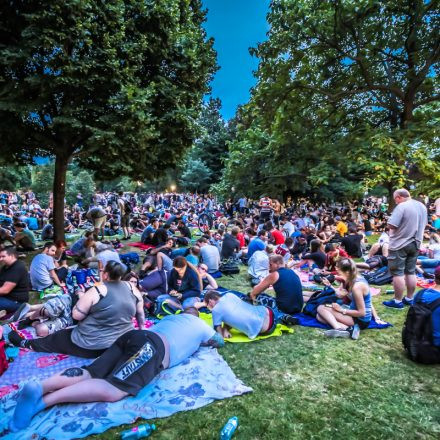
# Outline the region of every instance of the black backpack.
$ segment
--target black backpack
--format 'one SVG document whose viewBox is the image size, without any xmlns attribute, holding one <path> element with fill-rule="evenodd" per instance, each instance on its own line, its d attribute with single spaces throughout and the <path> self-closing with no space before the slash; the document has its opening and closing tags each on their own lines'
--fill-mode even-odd
<svg viewBox="0 0 440 440">
<path fill-rule="evenodd" d="M 303 312 L 304 313 L 313 317 L 316 317 L 317 313 L 317 310 L 320 305 L 331 304 L 337 301 L 338 298 L 333 288 L 329 287 L 324 289 L 316 292 L 312 294 L 307 302 L 304 307 Z"/>
<path fill-rule="evenodd" d="M 234 259 L 228 259 L 223 261 L 222 262 L 220 266 L 219 269 L 224 275 L 232 275 L 240 273 L 240 269 L 237 263 Z"/>
<path fill-rule="evenodd" d="M 133 208 L 130 202 L 126 200 L 124 202 L 124 208 L 125 214 L 129 214 L 133 212 Z"/>
<path fill-rule="evenodd" d="M 374 271 L 368 272 L 363 274 L 364 277 L 369 284 L 377 285 L 379 286 L 388 284 L 392 283 L 393 278 L 390 271 L 387 266 L 384 266 Z"/>
<path fill-rule="evenodd" d="M 409 308 L 402 332 L 402 343 L 410 359 L 416 362 L 426 364 L 431 364 L 440 363 L 440 347 L 433 346 L 433 335 L 432 314 L 440 305 L 440 298 L 430 303 L 422 303 L 421 300 L 422 295 L 419 293 L 414 300 L 413 305 Z"/>
</svg>

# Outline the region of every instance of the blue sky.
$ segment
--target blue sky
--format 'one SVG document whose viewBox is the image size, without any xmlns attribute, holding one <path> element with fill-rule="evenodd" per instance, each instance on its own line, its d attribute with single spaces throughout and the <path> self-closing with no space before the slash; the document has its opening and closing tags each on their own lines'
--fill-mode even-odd
<svg viewBox="0 0 440 440">
<path fill-rule="evenodd" d="M 255 57 L 251 57 L 248 51 L 248 47 L 254 47 L 257 43 L 266 39 L 266 33 L 269 29 L 265 18 L 269 4 L 269 0 L 203 0 L 204 7 L 208 9 L 207 22 L 205 22 L 205 28 L 209 37 L 215 37 L 214 47 L 217 52 L 217 61 L 220 68 L 217 72 L 211 84 L 213 97 L 221 99 L 223 105 L 222 114 L 227 120 L 235 114 L 237 105 L 246 103 L 249 98 L 249 89 L 254 85 L 256 80 L 252 73 L 258 67 L 258 61 Z"/>
</svg>

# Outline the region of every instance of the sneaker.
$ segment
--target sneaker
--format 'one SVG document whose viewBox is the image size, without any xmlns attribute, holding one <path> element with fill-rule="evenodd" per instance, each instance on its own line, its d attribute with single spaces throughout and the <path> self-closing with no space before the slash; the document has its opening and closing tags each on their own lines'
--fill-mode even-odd
<svg viewBox="0 0 440 440">
<path fill-rule="evenodd" d="M 30 310 L 30 306 L 28 303 L 24 303 L 20 305 L 20 306 L 15 312 L 12 317 L 11 316 L 10 322 L 16 322 L 21 320 Z"/>
<path fill-rule="evenodd" d="M 26 346 L 28 341 L 20 336 L 15 330 L 12 330 L 8 335 L 8 339 L 11 344 L 17 347 L 25 348 L 29 348 Z"/>
<path fill-rule="evenodd" d="M 296 318 L 290 315 L 284 315 L 281 319 L 281 323 L 285 325 L 292 326 L 298 325 L 299 324 L 299 320 Z"/>
<path fill-rule="evenodd" d="M 359 338 L 360 332 L 360 328 L 358 324 L 354 324 L 353 326 L 348 329 L 349 333 L 350 333 L 351 339 L 356 340 Z"/>
<path fill-rule="evenodd" d="M 410 299 L 406 297 L 405 296 L 402 300 L 402 303 L 406 306 L 412 306 L 413 304 L 413 299 Z"/>
<path fill-rule="evenodd" d="M 389 308 L 399 309 L 403 309 L 404 307 L 403 303 L 401 302 L 396 302 L 394 301 L 396 300 L 392 299 L 388 301 L 383 301 L 383 305 Z"/>
<path fill-rule="evenodd" d="M 324 335 L 331 338 L 348 338 L 350 337 L 350 333 L 348 330 L 340 329 L 330 329 L 332 330 L 328 330 L 324 331 Z"/>
</svg>

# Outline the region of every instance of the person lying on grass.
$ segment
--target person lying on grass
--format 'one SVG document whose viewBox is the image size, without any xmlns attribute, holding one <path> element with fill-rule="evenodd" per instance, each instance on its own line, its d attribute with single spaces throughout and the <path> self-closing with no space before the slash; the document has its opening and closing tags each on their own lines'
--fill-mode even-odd
<svg viewBox="0 0 440 440">
<path fill-rule="evenodd" d="M 9 423 L 9 429 L 14 433 L 29 426 L 34 415 L 46 408 L 62 403 L 103 402 L 116 402 L 130 395 L 135 396 L 163 370 L 179 364 L 191 356 L 202 345 L 221 347 L 225 344 L 222 337 L 198 317 L 198 311 L 194 308 L 188 308 L 182 314 L 165 317 L 149 331 L 145 330 L 132 330 L 119 337 L 104 353 L 88 366 L 81 368 L 69 368 L 41 382 L 30 381 L 21 390 L 13 416 Z"/>
<path fill-rule="evenodd" d="M 340 337 L 358 339 L 361 330 L 368 328 L 370 322 L 373 316 L 375 317 L 377 322 L 382 323 L 374 310 L 371 300 L 371 295 L 370 288 L 366 280 L 358 274 L 357 268 L 355 262 L 351 259 L 345 258 L 338 261 L 337 265 L 338 277 L 343 283 L 343 288 L 338 290 L 337 295 L 342 297 L 347 295 L 350 300 L 349 308 L 343 307 L 337 303 L 324 305 L 320 305 L 317 310 L 317 320 L 322 323 L 330 325 L 332 329 L 325 332 L 325 335 L 329 337 Z M 323 284 L 330 285 L 328 281 L 323 278 Z"/>
<path fill-rule="evenodd" d="M 225 338 L 231 338 L 229 330 L 231 327 L 236 329 L 245 334 L 249 339 L 253 339 L 260 335 L 268 335 L 272 333 L 276 327 L 278 321 L 275 317 L 274 311 L 269 307 L 258 305 L 253 305 L 241 299 L 233 293 L 227 293 L 222 296 L 216 290 L 211 290 L 205 294 L 204 301 L 196 304 L 197 307 L 207 307 L 212 313 L 213 325 L 217 332 Z M 295 324 L 294 318 L 290 317 L 289 325 Z"/>
</svg>

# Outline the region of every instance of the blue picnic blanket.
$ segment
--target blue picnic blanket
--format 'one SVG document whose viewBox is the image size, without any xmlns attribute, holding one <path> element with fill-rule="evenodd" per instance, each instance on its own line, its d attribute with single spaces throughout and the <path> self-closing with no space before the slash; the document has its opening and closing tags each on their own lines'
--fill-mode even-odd
<svg viewBox="0 0 440 440">
<path fill-rule="evenodd" d="M 291 316 L 299 319 L 299 325 L 307 327 L 312 327 L 326 329 L 332 328 L 325 324 L 320 323 L 316 318 L 310 316 L 303 313 L 298 313 Z M 388 323 L 384 324 L 378 324 L 376 321 L 372 320 L 369 325 L 368 329 L 382 329 L 392 327 L 392 324 Z M 219 286 L 217 290 L 221 293 L 233 293 L 242 299 L 247 296 L 241 292 L 224 288 Z"/>
<path fill-rule="evenodd" d="M 52 440 L 82 438 L 103 432 L 113 427 L 135 422 L 137 418 L 151 419 L 166 417 L 178 412 L 200 408 L 214 401 L 251 392 L 251 388 L 246 386 L 238 379 L 225 361 L 214 348 L 201 348 L 184 362 L 170 369 L 164 370 L 135 397 L 128 397 L 118 402 L 110 403 L 105 402 L 57 405 L 36 415 L 28 428 L 18 433 L 9 433 L 5 430 L 15 408 L 18 391 L 12 391 L 0 400 L 0 437 L 7 440 L 20 438 L 20 440 L 43 439 Z M 26 357 L 33 355 L 28 360 L 31 365 L 35 365 L 39 356 L 47 356 L 47 353 L 28 353 Z M 83 365 L 91 361 L 70 357 L 70 365 L 75 365 L 75 358 L 79 364 Z M 27 371 L 27 380 L 31 379 L 39 371 L 34 368 Z M 36 378 L 47 377 L 44 372 Z M 64 369 L 59 362 L 60 370 Z M 43 365 L 50 362 L 44 361 Z M 15 368 L 13 363 L 10 368 Z"/>
</svg>

